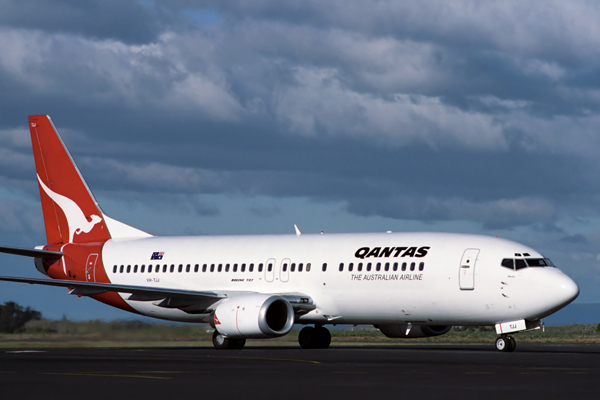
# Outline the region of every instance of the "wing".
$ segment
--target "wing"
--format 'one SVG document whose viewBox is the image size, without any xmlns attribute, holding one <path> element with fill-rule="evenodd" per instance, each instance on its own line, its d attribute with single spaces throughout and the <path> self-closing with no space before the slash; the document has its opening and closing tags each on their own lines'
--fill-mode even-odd
<svg viewBox="0 0 600 400">
<path fill-rule="evenodd" d="M 199 291 L 165 288 L 158 288 L 130 285 L 62 280 L 35 278 L 0 276 L 0 281 L 7 281 L 70 288 L 69 294 L 88 296 L 100 294 L 108 291 L 129 294 L 128 301 L 152 301 L 154 305 L 165 308 L 177 308 L 191 314 L 211 313 L 213 306 L 221 300 L 226 298 L 253 294 L 257 292 L 239 291 Z M 286 299 L 292 306 L 296 314 L 303 314 L 315 308 L 313 300 L 308 296 L 298 293 L 281 293 L 277 295 Z"/>
</svg>

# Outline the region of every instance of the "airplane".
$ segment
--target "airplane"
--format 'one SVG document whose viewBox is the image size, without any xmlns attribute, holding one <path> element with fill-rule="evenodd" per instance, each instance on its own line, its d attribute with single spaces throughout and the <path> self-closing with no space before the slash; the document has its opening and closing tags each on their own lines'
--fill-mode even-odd
<svg viewBox="0 0 600 400">
<path fill-rule="evenodd" d="M 299 332 L 298 341 L 302 348 L 323 349 L 330 346 L 331 334 L 326 325 L 373 325 L 390 338 L 413 338 L 443 335 L 454 326 L 494 326 L 498 335 L 495 346 L 498 351 L 511 352 L 517 346 L 512 334 L 540 328 L 540 320 L 572 302 L 580 294 L 577 284 L 537 251 L 520 243 L 489 236 L 437 232 L 397 233 L 303 234 L 295 225 L 295 235 L 250 235 L 157 237 L 109 217 L 101 210 L 48 115 L 29 116 L 29 124 L 48 244 L 33 248 L 0 247 L 0 252 L 32 257 L 36 268 L 50 279 L 2 276 L 0 280 L 69 288 L 69 294 L 89 297 L 114 307 L 142 315 L 166 320 L 209 324 L 214 329 L 213 344 L 216 349 L 242 349 L 247 338 L 272 338 L 287 335 L 295 324 L 307 325 Z"/>
</svg>

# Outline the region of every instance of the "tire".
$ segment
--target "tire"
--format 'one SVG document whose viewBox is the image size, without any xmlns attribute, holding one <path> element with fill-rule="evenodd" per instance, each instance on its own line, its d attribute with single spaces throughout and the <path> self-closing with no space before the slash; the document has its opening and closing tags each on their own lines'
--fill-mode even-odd
<svg viewBox="0 0 600 400">
<path fill-rule="evenodd" d="M 496 339 L 495 345 L 497 350 L 499 351 L 506 352 L 508 347 L 509 347 L 509 342 L 506 337 L 501 336 Z"/>
<path fill-rule="evenodd" d="M 213 334 L 212 340 L 213 344 L 214 347 L 219 350 L 230 349 L 231 347 L 231 340 L 220 334 L 216 329 Z"/>
<path fill-rule="evenodd" d="M 311 349 L 316 348 L 316 343 L 317 333 L 315 328 L 311 327 L 304 327 L 300 332 L 298 337 L 298 341 L 302 349 Z"/>
<path fill-rule="evenodd" d="M 329 347 L 331 342 L 331 336 L 330 332 L 327 328 L 321 327 L 317 328 L 316 327 L 316 332 L 317 344 L 316 348 L 323 349 L 325 349 Z"/>
<path fill-rule="evenodd" d="M 246 339 L 229 339 L 230 341 L 230 349 L 240 350 L 244 348 L 246 341 Z"/>
<path fill-rule="evenodd" d="M 516 340 L 511 336 L 507 336 L 508 345 L 509 345 L 507 350 L 505 351 L 510 352 L 511 352 L 515 350 L 516 348 Z"/>
</svg>

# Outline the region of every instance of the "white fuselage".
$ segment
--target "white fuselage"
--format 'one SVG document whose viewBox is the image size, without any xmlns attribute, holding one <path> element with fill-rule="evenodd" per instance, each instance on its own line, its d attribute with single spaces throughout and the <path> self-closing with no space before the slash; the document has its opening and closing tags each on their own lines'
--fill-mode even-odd
<svg viewBox="0 0 600 400">
<path fill-rule="evenodd" d="M 300 293 L 311 297 L 317 308 L 298 318 L 298 323 L 371 324 L 413 323 L 433 325 L 488 325 L 521 319 L 532 320 L 546 316 L 572 301 L 578 294 L 578 286 L 556 267 L 529 267 L 518 270 L 505 268 L 500 263 L 507 258 L 544 258 L 537 251 L 518 243 L 486 236 L 438 233 L 386 233 L 377 234 L 279 235 L 244 236 L 157 237 L 134 239 L 111 239 L 105 243 L 102 254 L 103 263 L 110 281 L 115 284 L 230 293 L 251 292 L 281 294 Z M 128 300 L 129 294 L 122 294 L 123 300 L 143 315 L 179 321 L 202 321 L 205 316 L 157 306 L 153 302 Z"/>
</svg>

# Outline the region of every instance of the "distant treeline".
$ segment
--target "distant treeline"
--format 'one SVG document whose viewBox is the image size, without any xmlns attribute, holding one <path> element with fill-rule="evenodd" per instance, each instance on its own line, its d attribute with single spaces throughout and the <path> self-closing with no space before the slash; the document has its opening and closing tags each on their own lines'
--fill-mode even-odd
<svg viewBox="0 0 600 400">
<path fill-rule="evenodd" d="M 16 303 L 11 301 L 9 301 L 0 306 L 0 333 L 19 333 L 23 331 L 27 322 L 34 320 L 40 320 L 42 316 L 41 312 L 31 309 L 30 307 L 24 308 Z"/>
</svg>

